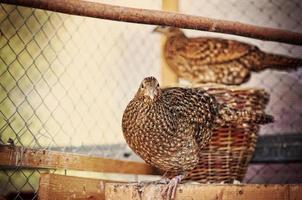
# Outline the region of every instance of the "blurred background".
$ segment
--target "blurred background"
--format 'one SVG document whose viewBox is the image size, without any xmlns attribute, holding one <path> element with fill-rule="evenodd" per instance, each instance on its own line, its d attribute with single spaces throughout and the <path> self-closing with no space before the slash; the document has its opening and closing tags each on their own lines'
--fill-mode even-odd
<svg viewBox="0 0 302 200">
<path fill-rule="evenodd" d="M 139 160 L 127 147 L 121 131 L 121 118 L 126 105 L 135 93 L 141 80 L 146 76 L 154 76 L 160 80 L 160 35 L 151 33 L 154 26 L 102 20 L 56 13 L 47 11 L 3 4 L 0 3 L 0 142 L 5 145 L 10 137 L 16 145 L 35 148 L 41 148 L 121 159 Z M 273 27 L 302 32 L 302 2 L 298 0 L 267 0 L 259 1 L 219 0 L 207 1 L 179 0 L 179 12 L 189 14 L 221 19 L 233 20 L 256 25 Z M 260 136 L 276 136 L 280 138 L 295 134 L 301 137 L 302 123 L 302 69 L 288 73 L 267 70 L 252 77 L 244 86 L 261 87 L 270 93 L 271 97 L 266 111 L 274 116 L 277 122 L 261 127 Z M 299 162 L 281 163 L 267 163 L 251 163 L 245 179 L 246 183 L 302 183 L 302 166 Z M 40 170 L 8 169 L 0 169 L 0 194 L 14 193 L 13 199 L 26 199 L 26 197 L 19 195 L 21 191 L 36 192 Z M 215 36 L 240 40 L 257 45 L 263 50 L 302 58 L 302 47 L 272 42 L 267 42 L 235 36 L 197 31 L 185 30 L 187 36 Z M 162 0 L 137 1 L 133 0 L 107 0 L 102 2 L 116 5 L 161 10 Z M 71 175 L 77 172 L 66 172 Z M 295 151 L 301 151 L 300 147 Z"/>
</svg>

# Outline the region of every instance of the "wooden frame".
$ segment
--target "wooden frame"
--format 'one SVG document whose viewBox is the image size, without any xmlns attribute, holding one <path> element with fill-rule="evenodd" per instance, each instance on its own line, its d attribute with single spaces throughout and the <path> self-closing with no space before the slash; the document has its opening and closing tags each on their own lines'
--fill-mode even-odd
<svg viewBox="0 0 302 200">
<path fill-rule="evenodd" d="M 110 181 L 105 180 L 86 178 L 84 178 L 69 176 L 58 175 L 45 173 L 46 174 L 41 174 L 40 179 L 40 183 L 38 192 L 38 196 L 40 200 L 64 199 L 82 199 L 101 200 L 105 200 L 105 183 L 107 183 Z"/>
<path fill-rule="evenodd" d="M 14 167 L 33 168 L 60 169 L 81 170 L 85 171 L 100 172 L 117 173 L 140 174 L 158 174 L 158 171 L 154 168 L 144 163 L 128 161 L 116 160 L 99 157 L 81 155 L 77 154 L 59 152 L 40 149 L 33 149 L 8 145 L 0 145 L 0 166 Z"/>
<path fill-rule="evenodd" d="M 82 199 L 105 200 L 103 199 L 118 200 L 122 199 L 129 200 L 162 199 L 161 194 L 162 184 L 152 184 L 140 187 L 136 184 L 116 182 L 106 180 L 86 178 L 51 174 L 41 174 L 38 196 L 40 200 L 63 199 Z M 240 185 L 220 184 L 180 184 L 177 190 L 176 200 L 184 199 L 197 200 L 209 199 L 230 200 L 244 199 L 247 200 L 264 200 L 268 199 L 283 200 L 292 200 L 299 199 L 302 195 L 302 185 L 293 184 L 289 185 L 281 185 L 271 184 L 267 185 L 261 184 L 244 184 Z"/>
<path fill-rule="evenodd" d="M 225 200 L 265 200 L 269 199 L 280 200 L 296 200 L 301 198 L 302 194 L 302 185 L 280 185 L 248 184 L 237 185 L 221 184 L 209 184 L 205 185 L 197 184 L 182 184 L 178 186 L 175 200 L 183 200 L 187 199 L 194 200 L 204 200 L 208 199 Z M 107 183 L 105 189 L 105 193 L 106 199 L 115 200 L 123 199 L 126 200 L 142 200 L 153 199 L 162 200 L 161 191 L 163 185 L 150 185 L 142 187 L 138 187 L 136 184 L 114 183 Z"/>
</svg>

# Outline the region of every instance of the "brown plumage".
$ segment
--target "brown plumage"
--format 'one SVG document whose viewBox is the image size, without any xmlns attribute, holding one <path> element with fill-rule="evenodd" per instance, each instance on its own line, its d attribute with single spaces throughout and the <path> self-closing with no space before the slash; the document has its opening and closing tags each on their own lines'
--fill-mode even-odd
<svg viewBox="0 0 302 200">
<path fill-rule="evenodd" d="M 278 70 L 291 70 L 302 66 L 302 59 L 295 58 L 263 52 L 256 46 L 237 41 L 211 37 L 205 37 L 191 38 L 187 37 L 179 28 L 159 26 L 153 31 L 163 33 L 167 38 L 164 48 L 164 56 L 168 64 L 179 76 L 192 82 L 207 83 L 238 84 L 248 81 L 252 71 L 257 72 L 270 68 Z"/>
<path fill-rule="evenodd" d="M 182 88 L 178 87 L 161 89 L 157 81 L 154 77 L 147 77 L 142 82 L 135 96 L 127 106 L 123 115 L 122 122 L 122 127 L 125 139 L 132 150 L 148 163 L 168 173 L 183 175 L 194 168 L 198 162 L 201 149 L 207 144 L 211 136 L 213 127 L 219 124 L 230 122 L 251 122 L 264 124 L 273 121 L 272 117 L 263 113 L 257 113 L 245 111 L 244 112 L 235 110 L 225 105 L 219 104 L 214 97 L 201 88 Z"/>
</svg>

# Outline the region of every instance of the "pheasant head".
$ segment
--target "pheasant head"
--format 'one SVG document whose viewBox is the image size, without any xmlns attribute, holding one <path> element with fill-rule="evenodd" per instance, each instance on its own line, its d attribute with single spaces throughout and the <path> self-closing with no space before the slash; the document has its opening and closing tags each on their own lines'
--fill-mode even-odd
<svg viewBox="0 0 302 200">
<path fill-rule="evenodd" d="M 174 27 L 164 26 L 158 26 L 152 31 L 155 32 L 163 34 L 168 37 L 177 36 L 182 35 L 180 36 L 184 36 L 184 34 L 182 30 L 178 28 Z"/>
<path fill-rule="evenodd" d="M 138 98 L 142 99 L 143 101 L 147 103 L 151 103 L 157 101 L 159 98 L 161 94 L 161 91 L 160 86 L 156 78 L 152 77 L 148 77 L 144 78 L 140 85 L 135 97 Z"/>
</svg>

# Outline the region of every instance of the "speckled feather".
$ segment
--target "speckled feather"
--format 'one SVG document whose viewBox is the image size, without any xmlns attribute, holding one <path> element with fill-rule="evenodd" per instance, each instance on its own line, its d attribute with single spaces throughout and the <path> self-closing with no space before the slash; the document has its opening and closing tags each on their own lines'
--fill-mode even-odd
<svg viewBox="0 0 302 200">
<path fill-rule="evenodd" d="M 161 89 L 156 79 L 152 77 L 148 77 L 143 80 L 135 96 L 127 106 L 123 115 L 122 125 L 124 136 L 130 148 L 148 163 L 166 172 L 178 174 L 191 170 L 195 167 L 199 159 L 199 153 L 202 149 L 209 141 L 212 134 L 213 127 L 219 124 L 232 120 L 265 123 L 270 122 L 272 118 L 262 113 L 239 112 L 224 105 L 219 104 L 214 97 L 201 88 L 181 88 L 177 87 L 171 88 Z"/>
<path fill-rule="evenodd" d="M 237 84 L 243 83 L 249 80 L 252 71 L 261 71 L 270 68 L 281 70 L 292 70 L 302 65 L 302 59 L 292 58 L 275 54 L 271 54 L 261 51 L 258 47 L 245 43 L 237 41 L 218 38 L 208 37 L 188 38 L 180 29 L 171 27 L 159 27 L 154 30 L 163 33 L 168 37 L 164 47 L 164 56 L 168 64 L 179 76 L 192 82 L 207 83 Z"/>
</svg>

